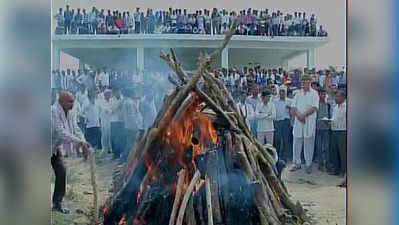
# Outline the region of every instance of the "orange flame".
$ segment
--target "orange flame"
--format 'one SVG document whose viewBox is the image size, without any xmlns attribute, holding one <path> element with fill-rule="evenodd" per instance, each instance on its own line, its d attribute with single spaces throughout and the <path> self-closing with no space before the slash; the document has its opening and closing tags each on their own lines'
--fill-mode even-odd
<svg viewBox="0 0 399 225">
<path fill-rule="evenodd" d="M 174 162 L 170 162 L 185 168 L 192 166 L 196 167 L 194 159 L 197 155 L 205 154 L 211 143 L 215 145 L 218 143 L 218 135 L 211 119 L 199 110 L 199 102 L 196 102 L 186 110 L 181 118 L 177 121 L 174 120 L 170 121 L 169 125 L 161 134 L 163 143 L 161 149 L 162 153 L 170 153 L 174 150 Z M 159 173 L 157 175 L 158 169 L 156 163 L 149 157 L 144 157 L 144 161 L 146 166 L 148 179 L 144 179 L 137 194 L 137 202 L 139 202 L 146 188 L 146 182 L 158 180 Z M 187 172 L 182 190 L 183 194 L 187 188 L 190 181 L 190 176 Z M 192 156 L 191 160 L 187 161 L 186 151 L 192 146 Z M 176 190 L 175 184 L 170 184 L 169 188 L 172 192 Z M 197 143 L 192 143 L 195 139 Z"/>
<path fill-rule="evenodd" d="M 189 107 L 183 116 L 179 121 L 172 121 L 166 132 L 164 136 L 166 140 L 172 147 L 176 151 L 177 155 L 177 161 L 180 165 L 184 166 L 183 158 L 186 150 L 191 146 L 193 146 L 193 158 L 198 155 L 205 153 L 205 149 L 208 148 L 210 143 L 217 144 L 217 132 L 213 125 L 212 120 L 205 114 L 199 111 L 198 104 L 194 104 L 190 107 Z M 193 145 L 192 140 L 193 137 L 197 138 L 199 141 L 199 145 Z"/>
<path fill-rule="evenodd" d="M 118 225 L 127 225 L 127 218 L 126 220 L 127 215 L 125 214 L 123 214 L 123 216 L 119 222 Z"/>
</svg>

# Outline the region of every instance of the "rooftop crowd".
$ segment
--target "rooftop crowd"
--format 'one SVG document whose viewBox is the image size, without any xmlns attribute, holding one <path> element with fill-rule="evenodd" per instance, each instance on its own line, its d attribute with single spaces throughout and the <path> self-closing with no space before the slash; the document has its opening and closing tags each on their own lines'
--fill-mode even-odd
<svg viewBox="0 0 399 225">
<path fill-rule="evenodd" d="M 317 165 L 318 169 L 333 175 L 346 175 L 346 77 L 344 71 L 337 71 L 333 68 L 318 70 L 297 69 L 288 72 L 280 68 L 264 68 L 257 65 L 250 64 L 241 68 L 219 69 L 215 71 L 215 75 L 222 80 L 235 101 L 251 132 L 263 144 L 270 144 L 276 148 L 279 160 L 292 163 L 291 173 L 301 169 L 303 160 L 307 173 L 312 173 L 312 164 Z M 173 87 L 168 81 L 168 74 L 165 70 L 137 72 L 129 70 L 102 68 L 94 69 L 52 71 L 52 97 L 53 149 L 51 162 L 56 174 L 56 183 L 53 198 L 53 207 L 57 210 L 67 213 L 67 209 L 61 205 L 65 191 L 65 168 L 62 162 L 63 156 L 74 156 L 73 152 L 78 152 L 77 156 L 84 156 L 89 146 L 98 151 L 112 153 L 114 158 L 123 162 L 127 160 L 129 152 L 144 132 L 153 122 L 166 94 L 170 93 Z"/>
<path fill-rule="evenodd" d="M 267 9 L 244 9 L 237 12 L 214 8 L 211 10 L 205 9 L 194 12 L 188 12 L 187 9 L 177 9 L 159 10 L 147 9 L 145 13 L 138 8 L 133 12 L 126 11 L 97 9 L 95 6 L 91 10 L 81 9 L 71 9 L 68 4 L 65 9 L 60 8 L 58 12 L 55 16 L 56 22 L 56 27 L 55 34 L 154 34 L 167 33 L 190 34 L 204 34 L 213 35 L 222 34 L 232 26 L 233 22 L 237 20 L 238 25 L 235 31 L 237 35 L 280 36 L 317 36 L 324 37 L 328 35 L 322 25 L 318 26 L 316 16 L 313 14 L 309 16 L 306 12 L 301 12 L 285 13 L 279 10 L 274 11 Z"/>
</svg>

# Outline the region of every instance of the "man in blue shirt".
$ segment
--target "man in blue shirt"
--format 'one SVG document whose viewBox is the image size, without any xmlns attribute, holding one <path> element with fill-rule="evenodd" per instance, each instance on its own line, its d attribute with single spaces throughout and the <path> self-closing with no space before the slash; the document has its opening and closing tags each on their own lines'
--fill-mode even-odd
<svg viewBox="0 0 399 225">
<path fill-rule="evenodd" d="M 292 151 L 292 147 L 289 143 L 290 129 L 290 103 L 286 99 L 286 89 L 279 89 L 279 98 L 274 101 L 276 111 L 275 128 L 275 144 L 279 159 L 282 159 L 286 161 L 290 159 L 289 156 Z"/>
</svg>

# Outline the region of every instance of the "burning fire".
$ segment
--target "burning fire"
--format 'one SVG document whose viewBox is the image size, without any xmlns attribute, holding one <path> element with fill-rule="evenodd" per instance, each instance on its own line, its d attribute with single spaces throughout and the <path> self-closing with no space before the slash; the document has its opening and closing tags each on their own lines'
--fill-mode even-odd
<svg viewBox="0 0 399 225">
<path fill-rule="evenodd" d="M 214 127 L 211 119 L 199 110 L 198 104 L 193 104 L 185 113 L 183 117 L 178 121 L 172 121 L 170 125 L 167 130 L 165 137 L 177 154 L 177 161 L 180 165 L 184 166 L 185 163 L 183 159 L 185 154 L 188 149 L 192 146 L 193 150 L 192 159 L 194 159 L 197 155 L 204 154 L 210 143 L 217 144 L 217 133 Z"/>
<path fill-rule="evenodd" d="M 119 222 L 118 225 L 127 225 L 127 218 L 126 220 L 127 215 L 125 214 L 123 214 L 123 216 Z"/>
<path fill-rule="evenodd" d="M 218 141 L 218 135 L 216 129 L 214 128 L 212 120 L 205 114 L 200 111 L 200 108 L 197 102 L 188 108 L 182 117 L 178 121 L 172 120 L 167 128 L 161 133 L 162 137 L 162 154 L 170 154 L 173 158 L 171 161 L 184 168 L 196 167 L 194 160 L 194 158 L 205 153 L 211 144 L 217 145 Z M 155 181 L 160 178 L 159 177 L 157 165 L 151 157 L 145 157 L 144 160 L 147 170 L 147 180 L 145 177 L 140 186 L 137 196 L 137 203 L 140 201 L 147 187 L 148 182 Z M 187 172 L 184 180 L 185 180 L 182 188 L 183 194 L 187 188 L 190 181 L 190 176 Z M 176 184 L 169 184 L 168 188 L 173 192 L 176 190 Z"/>
</svg>

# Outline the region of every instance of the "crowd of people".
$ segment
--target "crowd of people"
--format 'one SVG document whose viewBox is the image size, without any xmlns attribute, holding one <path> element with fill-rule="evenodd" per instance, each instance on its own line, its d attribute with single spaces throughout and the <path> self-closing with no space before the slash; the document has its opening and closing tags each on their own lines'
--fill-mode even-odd
<svg viewBox="0 0 399 225">
<path fill-rule="evenodd" d="M 130 70 L 116 70 L 104 68 L 97 70 L 72 70 L 62 71 L 56 70 L 52 71 L 53 106 L 58 105 L 59 94 L 63 92 L 68 92 L 72 94 L 75 100 L 71 113 L 72 112 L 79 127 L 88 143 L 95 149 L 103 151 L 112 152 L 117 159 L 126 160 L 130 150 L 134 145 L 135 141 L 151 124 L 156 115 L 157 109 L 160 105 L 162 100 L 162 95 L 166 93 L 167 87 L 161 76 L 157 73 L 146 74 L 146 79 L 143 79 L 142 74 L 134 72 Z M 76 146 L 66 142 L 62 147 L 68 152 L 76 152 Z M 154 89 L 150 88 L 155 86 L 159 84 L 158 88 Z"/>
<path fill-rule="evenodd" d="M 55 16 L 56 22 L 55 34 L 131 34 L 135 33 L 148 34 L 158 33 L 201 34 L 224 34 L 237 20 L 235 34 L 240 35 L 279 36 L 319 36 L 324 37 L 328 35 L 322 25 L 317 26 L 317 17 L 313 14 L 310 16 L 304 12 L 284 13 L 279 10 L 272 11 L 268 9 L 244 9 L 237 12 L 214 8 L 211 10 L 205 9 L 194 12 L 188 12 L 187 9 L 172 9 L 155 11 L 152 9 L 147 9 L 145 13 L 138 8 L 133 12 L 126 11 L 97 9 L 95 6 L 89 12 L 84 9 L 71 9 L 69 5 L 66 5 L 66 9 L 60 8 L 58 12 Z"/>
<path fill-rule="evenodd" d="M 315 72 L 315 69 L 303 71 L 299 69 L 288 72 L 280 68 L 264 68 L 250 64 L 241 68 L 219 69 L 215 71 L 215 75 L 222 80 L 230 94 L 236 101 L 237 107 L 247 123 L 253 135 L 263 144 L 270 144 L 276 148 L 279 161 L 293 162 L 292 172 L 301 169 L 302 161 L 305 161 L 306 173 L 312 173 L 312 164 L 316 163 L 319 169 L 333 175 L 346 175 L 346 77 L 344 71 L 336 71 L 332 68 Z M 56 175 L 55 187 L 53 195 L 53 208 L 66 214 L 69 210 L 63 206 L 62 200 L 65 193 L 66 171 L 62 159 L 65 155 L 73 156 L 72 151 L 86 157 L 91 150 L 112 153 L 115 159 L 126 161 L 131 150 L 139 138 L 152 123 L 163 102 L 163 97 L 174 87 L 167 82 L 169 76 L 165 72 L 121 70 L 102 68 L 98 69 L 69 70 L 65 71 L 54 70 L 51 77 L 52 85 L 52 152 L 51 163 Z"/>
<path fill-rule="evenodd" d="M 294 129 L 302 124 L 296 116 L 295 110 L 302 111 L 301 106 L 295 106 L 298 94 L 302 94 L 304 84 L 310 84 L 310 92 L 314 99 L 315 111 L 309 119 L 311 128 L 312 141 L 305 145 L 304 154 L 308 167 L 313 160 L 313 150 L 315 150 L 315 161 L 319 163 L 320 168 L 334 174 L 342 173 L 339 163 L 343 159 L 328 157 L 339 154 L 339 150 L 335 150 L 329 143 L 334 136 L 331 131 L 336 123 L 332 119 L 334 115 L 334 108 L 337 104 L 336 93 L 345 93 L 346 87 L 346 77 L 344 71 L 337 71 L 333 68 L 318 71 L 305 69 L 304 71 L 299 69 L 288 72 L 280 68 L 263 68 L 257 65 L 250 64 L 240 68 L 220 69 L 216 70 L 216 76 L 222 80 L 246 118 L 252 133 L 263 143 L 271 144 L 277 148 L 280 160 L 293 161 L 300 165 L 302 147 L 294 137 L 303 135 L 303 128 Z M 104 67 L 96 70 L 54 70 L 51 76 L 54 101 L 60 91 L 67 91 L 73 94 L 76 99 L 73 110 L 76 115 L 80 129 L 84 132 L 86 139 L 93 147 L 114 153 L 115 158 L 126 158 L 129 150 L 133 144 L 128 141 L 133 139 L 150 125 L 162 103 L 162 98 L 172 86 L 167 86 L 167 74 L 159 72 L 146 72 L 138 73 L 132 70 L 117 70 Z M 311 151 L 308 144 L 313 146 Z"/>
<path fill-rule="evenodd" d="M 241 69 L 234 68 L 218 70 L 217 76 L 224 81 L 224 83 L 237 103 L 238 107 L 245 118 L 252 133 L 261 143 L 273 145 L 277 150 L 279 159 L 286 161 L 292 161 L 294 165 L 291 171 L 295 171 L 301 168 L 301 163 L 304 159 L 307 173 L 312 173 L 312 163 L 317 163 L 320 170 L 335 175 L 344 175 L 346 171 L 346 76 L 344 71 L 336 71 L 333 67 L 318 71 L 305 69 L 304 73 L 300 70 L 294 70 L 290 72 L 285 71 L 281 68 L 267 69 L 250 65 Z"/>
</svg>

